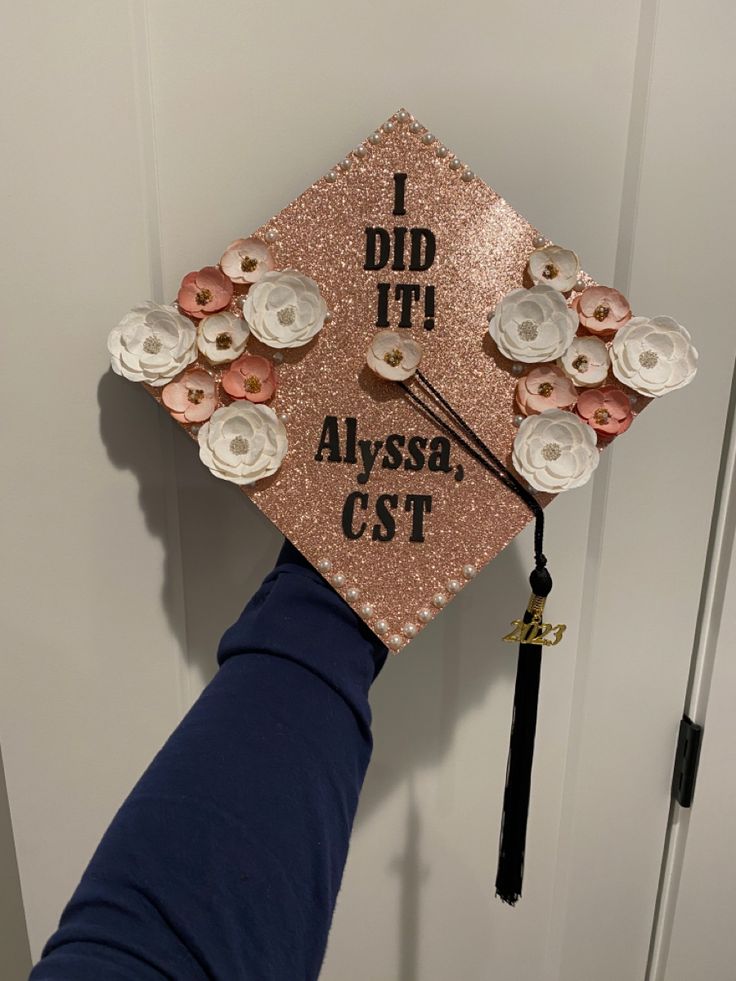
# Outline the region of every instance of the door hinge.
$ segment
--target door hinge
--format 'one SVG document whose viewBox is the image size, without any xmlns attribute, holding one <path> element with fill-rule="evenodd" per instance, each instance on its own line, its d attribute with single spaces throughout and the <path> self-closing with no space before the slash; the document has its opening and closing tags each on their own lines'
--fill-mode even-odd
<svg viewBox="0 0 736 981">
<path fill-rule="evenodd" d="M 684 715 L 680 723 L 672 783 L 672 797 L 683 807 L 688 808 L 692 805 L 702 742 L 703 727 L 695 723 L 688 717 Z"/>
</svg>

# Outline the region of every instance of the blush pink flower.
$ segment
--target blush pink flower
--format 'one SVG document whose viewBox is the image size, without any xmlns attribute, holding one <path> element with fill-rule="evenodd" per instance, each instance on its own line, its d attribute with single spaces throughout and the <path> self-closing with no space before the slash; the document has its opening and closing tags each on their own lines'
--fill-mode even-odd
<svg viewBox="0 0 736 981">
<path fill-rule="evenodd" d="M 207 315 L 223 309 L 229 305 L 233 296 L 233 285 L 229 278 L 218 268 L 214 266 L 208 266 L 198 271 L 187 274 L 182 281 L 177 298 L 180 309 L 190 316 L 199 319 Z"/>
<path fill-rule="evenodd" d="M 559 368 L 553 365 L 544 365 L 535 368 L 526 375 L 519 379 L 516 389 L 516 399 L 519 407 L 525 415 L 537 414 L 550 409 L 570 409 L 576 404 L 577 393 L 570 378 Z"/>
<path fill-rule="evenodd" d="M 257 238 L 236 239 L 229 245 L 220 260 L 220 266 L 222 270 L 234 283 L 243 284 L 253 283 L 259 281 L 264 273 L 274 270 L 274 260 L 266 244 Z"/>
<path fill-rule="evenodd" d="M 164 387 L 162 391 L 162 401 L 176 420 L 186 424 L 203 422 L 210 418 L 217 405 L 216 383 L 213 377 L 201 369 L 194 369 L 184 374 Z"/>
<path fill-rule="evenodd" d="M 632 311 L 629 302 L 624 295 L 614 288 L 603 286 L 593 286 L 587 288 L 573 299 L 571 307 L 578 315 L 581 324 L 592 334 L 606 340 L 612 338 L 618 329 L 631 319 Z"/>
<path fill-rule="evenodd" d="M 618 388 L 608 386 L 588 389 L 581 393 L 578 399 L 576 409 L 581 418 L 591 426 L 598 434 L 612 438 L 626 431 L 634 420 L 631 406 L 628 396 Z"/>
<path fill-rule="evenodd" d="M 236 399 L 245 399 L 254 403 L 260 403 L 268 401 L 273 395 L 276 389 L 276 376 L 272 363 L 266 358 L 256 355 L 245 354 L 232 363 L 229 370 L 222 376 L 222 386 L 229 395 Z"/>
</svg>

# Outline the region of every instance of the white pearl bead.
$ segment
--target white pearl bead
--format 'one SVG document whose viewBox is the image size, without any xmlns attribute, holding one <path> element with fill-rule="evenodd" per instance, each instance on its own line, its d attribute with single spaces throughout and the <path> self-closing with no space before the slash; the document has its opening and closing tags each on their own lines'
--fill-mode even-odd
<svg viewBox="0 0 736 981">
<path fill-rule="evenodd" d="M 518 363 L 513 363 L 511 367 L 511 371 L 513 375 L 517 376 L 521 375 L 524 369 L 522 364 Z"/>
<path fill-rule="evenodd" d="M 377 131 L 373 133 L 368 137 L 369 142 L 374 145 L 379 143 L 381 138 L 381 133 Z"/>
<path fill-rule="evenodd" d="M 332 568 L 332 561 L 326 558 L 318 560 L 317 567 L 318 571 L 322 573 L 329 572 Z"/>
<path fill-rule="evenodd" d="M 402 109 L 397 112 L 396 117 L 399 122 L 403 122 L 407 121 L 409 117 L 409 113 L 406 110 Z"/>
<path fill-rule="evenodd" d="M 346 580 L 344 574 L 340 573 L 335 573 L 331 578 L 332 584 L 338 588 L 342 588 L 345 584 Z"/>
<path fill-rule="evenodd" d="M 332 313 L 329 311 L 325 314 L 324 318 L 324 322 L 327 323 L 331 322 L 333 317 Z"/>
<path fill-rule="evenodd" d="M 536 235 L 533 239 L 533 244 L 535 248 L 541 248 L 545 245 L 546 239 L 540 235 Z"/>
<path fill-rule="evenodd" d="M 518 428 L 522 423 L 525 417 L 520 414 L 515 414 L 513 418 L 513 425 Z"/>
<path fill-rule="evenodd" d="M 422 137 L 422 142 L 428 145 L 434 142 L 435 136 L 427 131 Z"/>
<path fill-rule="evenodd" d="M 361 144 L 361 145 L 357 147 L 354 151 L 355 156 L 361 159 L 365 157 L 367 153 L 367 150 L 365 146 Z"/>
<path fill-rule="evenodd" d="M 267 242 L 271 243 L 275 241 L 278 236 L 278 232 L 274 229 L 270 229 L 266 231 L 265 236 L 264 236 Z"/>
<path fill-rule="evenodd" d="M 400 635 L 396 634 L 393 634 L 388 637 L 387 641 L 387 645 L 393 650 L 397 650 L 403 645 L 404 641 Z"/>
<path fill-rule="evenodd" d="M 389 133 L 394 129 L 394 123 L 390 120 L 383 124 L 382 128 L 384 132 Z"/>
<path fill-rule="evenodd" d="M 373 629 L 376 634 L 380 635 L 385 635 L 388 631 L 388 623 L 382 619 L 375 622 Z"/>
<path fill-rule="evenodd" d="M 450 579 L 447 583 L 447 587 L 450 592 L 454 593 L 458 593 L 462 588 L 462 583 L 458 580 L 454 579 Z"/>
<path fill-rule="evenodd" d="M 337 173 L 335 171 L 331 171 L 326 174 L 325 179 L 329 182 L 331 183 L 336 181 L 337 177 Z"/>
<path fill-rule="evenodd" d="M 443 607 L 447 604 L 448 600 L 447 596 L 443 593 L 439 592 L 432 597 L 432 601 L 433 605 L 439 608 Z"/>
<path fill-rule="evenodd" d="M 423 623 L 429 622 L 432 618 L 432 612 L 427 608 L 421 608 L 417 614 L 418 619 Z"/>
<path fill-rule="evenodd" d="M 441 145 L 436 148 L 436 153 L 438 157 L 443 158 L 447 156 L 449 152 L 447 147 Z"/>
<path fill-rule="evenodd" d="M 282 412 L 284 413 L 279 414 L 279 419 L 284 423 L 288 422 L 289 418 L 289 414 L 286 412 Z"/>
<path fill-rule="evenodd" d="M 371 617 L 375 611 L 374 604 L 366 602 L 361 605 L 360 610 L 361 615 L 367 618 Z"/>
<path fill-rule="evenodd" d="M 407 623 L 402 626 L 402 633 L 407 637 L 412 638 L 416 636 L 418 632 L 418 629 L 416 625 L 412 623 Z"/>
<path fill-rule="evenodd" d="M 638 402 L 638 397 L 636 394 L 633 394 L 629 395 L 629 401 L 631 406 L 636 406 Z"/>
<path fill-rule="evenodd" d="M 416 120 L 411 123 L 410 129 L 412 133 L 418 133 L 423 129 L 422 124 Z"/>
<path fill-rule="evenodd" d="M 467 564 L 463 566 L 463 574 L 466 579 L 471 579 L 475 577 L 477 573 L 477 569 L 475 565 L 471 564 Z"/>
<path fill-rule="evenodd" d="M 277 364 L 281 364 L 284 360 L 284 356 L 282 352 L 276 350 L 272 356 L 272 360 Z"/>
<path fill-rule="evenodd" d="M 339 167 L 341 170 L 345 171 L 349 170 L 350 166 L 351 166 L 351 162 L 349 158 L 345 158 L 340 162 Z"/>
<path fill-rule="evenodd" d="M 458 170 L 463 166 L 462 162 L 459 158 L 455 157 L 450 162 L 450 168 L 454 170 Z"/>
<path fill-rule="evenodd" d="M 577 279 L 574 286 L 575 291 L 582 292 L 586 287 L 584 280 L 580 279 Z"/>
<path fill-rule="evenodd" d="M 357 601 L 360 594 L 360 590 L 356 587 L 350 587 L 346 592 L 346 597 L 348 601 L 353 602 Z"/>
<path fill-rule="evenodd" d="M 475 176 L 472 170 L 466 168 L 462 174 L 461 179 L 466 182 L 469 182 L 473 180 Z"/>
</svg>

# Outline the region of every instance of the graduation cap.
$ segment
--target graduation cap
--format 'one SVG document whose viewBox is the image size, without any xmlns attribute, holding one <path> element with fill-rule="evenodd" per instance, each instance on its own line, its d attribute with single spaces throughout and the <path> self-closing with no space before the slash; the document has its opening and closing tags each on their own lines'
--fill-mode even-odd
<svg viewBox="0 0 736 981">
<path fill-rule="evenodd" d="M 561 641 L 565 625 L 544 622 L 544 605 L 553 584 L 543 546 L 544 508 L 557 493 L 585 484 L 595 469 L 602 449 L 626 430 L 650 401 L 690 382 L 698 359 L 686 329 L 669 317 L 636 316 L 620 291 L 598 284 L 580 268 L 576 253 L 551 242 L 404 109 L 398 112 L 261 228 L 235 239 L 183 277 L 176 300 L 168 305 L 147 302 L 133 308 L 108 335 L 113 370 L 143 386 L 198 444 L 200 458 L 216 478 L 237 484 L 315 566 L 393 652 L 401 651 L 531 520 L 535 522 L 530 598 L 504 639 L 520 645 L 496 884 L 497 896 L 512 905 L 520 897 L 542 650 Z"/>
</svg>

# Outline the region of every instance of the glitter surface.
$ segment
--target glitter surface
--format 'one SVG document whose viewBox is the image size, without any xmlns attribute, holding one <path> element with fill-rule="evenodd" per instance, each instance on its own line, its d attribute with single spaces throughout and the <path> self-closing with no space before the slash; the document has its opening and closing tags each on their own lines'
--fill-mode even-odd
<svg viewBox="0 0 736 981">
<path fill-rule="evenodd" d="M 337 417 L 343 451 L 346 437 L 345 418 L 357 418 L 357 440 L 384 441 L 392 433 L 433 439 L 438 428 L 404 397 L 398 385 L 378 379 L 365 366 L 365 355 L 377 326 L 377 283 L 390 283 L 392 327 L 397 326 L 399 305 L 393 300 L 396 283 L 434 285 L 433 330 L 424 329 L 423 305 L 416 304 L 411 335 L 423 345 L 422 371 L 508 466 L 514 437 L 514 390 L 517 382 L 509 361 L 497 352 L 487 333 L 488 313 L 506 292 L 522 285 L 524 268 L 538 231 L 482 180 L 453 165 L 454 153 L 438 156 L 435 145 L 422 141 L 426 129 L 393 116 L 394 126 L 350 155 L 350 167 L 335 166 L 253 235 L 268 241 L 278 269 L 293 267 L 317 281 L 332 315 L 319 335 L 305 347 L 284 350 L 273 409 L 286 420 L 290 451 L 276 476 L 242 489 L 315 566 L 323 568 L 328 579 L 375 631 L 392 638 L 393 650 L 409 642 L 483 566 L 494 558 L 532 519 L 526 506 L 454 444 L 450 455 L 453 472 L 407 469 L 403 463 L 396 469 L 384 465 L 382 448 L 368 479 L 359 483 L 361 453 L 354 464 L 315 459 L 326 415 Z M 378 226 L 391 230 L 396 226 L 430 228 L 436 236 L 436 258 L 428 271 L 365 271 L 365 228 Z M 410 542 L 411 514 L 406 511 L 406 495 L 432 495 L 432 511 L 425 515 L 425 541 Z M 376 518 L 374 508 L 380 495 L 389 495 L 396 524 L 396 538 L 385 542 L 371 537 Z M 350 541 L 342 531 L 343 504 L 354 491 L 368 495 L 367 508 L 355 510 L 355 527 L 366 521 L 363 537 Z M 405 216 L 393 216 L 394 173 L 406 173 Z M 274 353 L 250 337 L 248 351 L 272 358 Z M 201 364 L 219 380 L 223 370 Z M 456 480 L 456 465 L 462 464 L 464 479 Z M 594 281 L 583 272 L 582 283 L 590 286 Z M 241 313 L 237 294 L 231 310 Z M 539 495 L 542 505 L 552 497 Z"/>
</svg>

